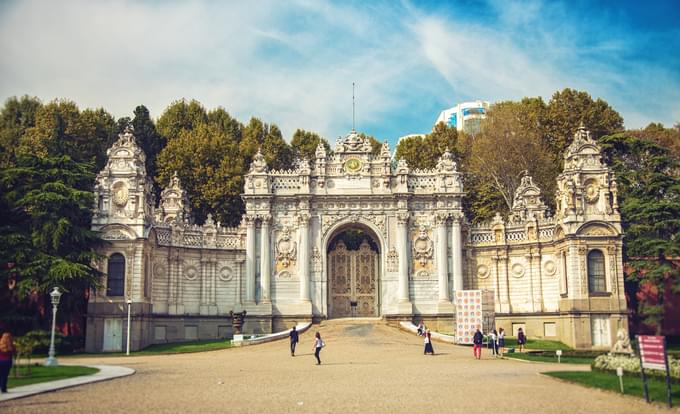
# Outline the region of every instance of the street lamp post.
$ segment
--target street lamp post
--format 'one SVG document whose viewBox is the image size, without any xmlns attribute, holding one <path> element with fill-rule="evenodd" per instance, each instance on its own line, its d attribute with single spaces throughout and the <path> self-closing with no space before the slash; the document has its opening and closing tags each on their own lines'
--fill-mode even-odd
<svg viewBox="0 0 680 414">
<path fill-rule="evenodd" d="M 127 340 L 126 355 L 130 356 L 130 344 L 131 322 L 131 308 L 132 300 L 128 298 L 127 303 Z"/>
<path fill-rule="evenodd" d="M 57 308 L 62 294 L 58 287 L 54 287 L 52 292 L 50 292 L 51 302 L 53 306 L 52 331 L 51 329 L 51 342 L 48 357 L 44 364 L 46 366 L 58 366 L 58 362 L 55 356 L 55 340 L 56 320 Z"/>
</svg>

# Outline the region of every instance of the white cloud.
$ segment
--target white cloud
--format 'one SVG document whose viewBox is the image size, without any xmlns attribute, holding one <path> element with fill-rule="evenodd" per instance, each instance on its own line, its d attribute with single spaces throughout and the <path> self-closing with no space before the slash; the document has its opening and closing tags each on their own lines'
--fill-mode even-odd
<svg viewBox="0 0 680 414">
<path fill-rule="evenodd" d="M 208 108 L 222 106 L 244 123 L 251 115 L 279 125 L 288 138 L 297 127 L 317 131 L 331 140 L 351 128 L 351 83 L 357 81 L 357 127 L 393 140 L 406 133 L 427 131 L 441 107 L 469 99 L 504 100 L 539 95 L 548 98 L 554 91 L 568 86 L 583 89 L 607 100 L 635 123 L 643 119 L 667 121 L 679 112 L 668 105 L 655 105 L 642 88 L 659 91 L 659 103 L 677 101 L 678 79 L 666 69 L 654 69 L 655 78 L 635 77 L 650 70 L 642 64 L 621 66 L 626 43 L 610 37 L 591 42 L 580 41 L 580 29 L 559 23 L 560 7 L 535 1 L 505 7 L 505 3 L 492 3 L 502 27 L 471 22 L 470 16 L 436 16 L 409 3 L 352 4 L 302 0 L 286 4 L 274 1 L 238 2 L 169 2 L 143 3 L 128 1 L 95 2 L 78 0 L 54 2 L 33 0 L 0 5 L 0 97 L 28 94 L 47 100 L 59 97 L 74 99 L 81 107 L 104 107 L 116 116 L 129 116 L 136 105 L 145 104 L 156 118 L 175 98 L 196 98 Z M 659 88 L 659 78 L 671 86 Z"/>
</svg>

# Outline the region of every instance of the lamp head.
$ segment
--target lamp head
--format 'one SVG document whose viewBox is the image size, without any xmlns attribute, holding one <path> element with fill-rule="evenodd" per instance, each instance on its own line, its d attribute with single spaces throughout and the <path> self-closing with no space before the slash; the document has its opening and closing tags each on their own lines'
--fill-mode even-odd
<svg viewBox="0 0 680 414">
<path fill-rule="evenodd" d="M 127 301 L 126 301 L 128 305 L 132 304 L 132 300 L 131 299 L 127 299 Z"/>
<path fill-rule="evenodd" d="M 55 286 L 52 292 L 50 292 L 51 301 L 54 306 L 58 305 L 60 301 L 60 297 L 62 296 L 62 292 L 60 291 L 58 287 Z"/>
</svg>

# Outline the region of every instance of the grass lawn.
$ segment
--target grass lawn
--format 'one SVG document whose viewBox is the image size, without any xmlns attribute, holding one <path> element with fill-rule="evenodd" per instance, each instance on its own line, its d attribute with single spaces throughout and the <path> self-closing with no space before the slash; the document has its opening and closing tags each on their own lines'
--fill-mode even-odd
<svg viewBox="0 0 680 414">
<path fill-rule="evenodd" d="M 229 340 L 219 339 L 221 340 L 184 342 L 180 343 L 158 344 L 152 345 L 142 350 L 134 352 L 134 355 L 146 355 L 165 354 L 188 353 L 210 351 L 226 349 L 231 347 L 231 341 Z"/>
<path fill-rule="evenodd" d="M 545 374 L 554 377 L 584 385 L 588 387 L 608 390 L 620 392 L 619 381 L 615 373 L 609 373 L 596 371 L 588 372 L 571 372 L 560 371 L 556 372 L 546 372 Z M 654 379 L 648 378 L 648 384 L 650 399 L 665 404 L 667 400 L 666 395 L 666 388 L 665 381 L 658 379 Z M 623 378 L 625 394 L 635 396 L 640 398 L 644 398 L 642 381 L 639 377 L 625 376 Z M 672 398 L 676 405 L 680 401 L 680 385 L 676 384 L 672 384 Z"/>
<path fill-rule="evenodd" d="M 513 359 L 518 359 L 530 361 L 542 362 L 557 363 L 558 361 L 557 356 L 540 355 L 525 353 L 505 353 L 504 356 L 505 357 Z M 561 363 L 582 364 L 590 364 L 595 360 L 591 357 L 569 356 L 562 356 L 560 360 Z"/>
<path fill-rule="evenodd" d="M 39 365 L 34 365 L 30 366 L 30 376 L 29 374 L 28 367 L 20 364 L 17 368 L 18 379 L 14 377 L 14 368 L 10 373 L 8 381 L 8 388 L 12 388 L 27 385 L 64 379 L 80 376 L 93 374 L 99 371 L 99 369 L 80 366 L 68 366 L 46 367 Z"/>
<path fill-rule="evenodd" d="M 545 340 L 539 339 L 527 339 L 527 342 L 524 347 L 525 349 L 540 350 L 567 350 L 572 349 L 565 344 L 558 341 Z M 505 337 L 505 344 L 506 348 L 509 347 L 518 348 L 517 341 L 516 337 Z"/>
<path fill-rule="evenodd" d="M 231 347 L 231 340 L 220 339 L 218 340 L 200 341 L 182 342 L 178 343 L 158 344 L 152 345 L 142 350 L 136 351 L 131 351 L 130 356 L 141 355 L 156 355 L 169 354 L 190 353 L 210 351 L 226 349 Z M 78 353 L 57 355 L 58 358 L 80 357 L 96 355 L 97 356 L 124 356 L 125 352 L 106 352 L 104 353 Z M 47 356 L 41 355 L 33 355 L 31 359 L 37 359 L 44 358 Z"/>
</svg>

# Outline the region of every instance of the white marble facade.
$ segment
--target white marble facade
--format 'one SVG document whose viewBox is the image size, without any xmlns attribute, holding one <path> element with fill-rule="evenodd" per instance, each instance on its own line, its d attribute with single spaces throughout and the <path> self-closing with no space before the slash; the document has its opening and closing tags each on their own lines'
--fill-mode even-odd
<svg viewBox="0 0 680 414">
<path fill-rule="evenodd" d="M 126 300 L 130 298 L 135 321 L 132 335 L 133 349 L 157 342 L 222 337 L 231 334 L 230 312 L 247 311 L 245 330 L 255 332 L 270 331 L 300 320 L 319 320 L 328 317 L 329 301 L 328 251 L 333 238 L 347 229 L 359 229 L 368 234 L 378 247 L 377 315 L 389 320 L 423 319 L 450 326 L 454 315 L 454 292 L 463 289 L 487 289 L 494 292 L 497 325 L 504 324 L 507 331 L 523 325 L 530 336 L 553 337 L 583 349 L 601 345 L 602 329 L 614 332 L 626 324 L 621 253 L 622 238 L 614 177 L 600 157 L 600 149 L 584 128 L 580 128 L 566 154 L 564 172 L 558 177 L 557 212 L 549 218 L 539 190 L 526 175 L 515 195 L 512 213 L 507 219 L 497 216 L 490 222 L 475 227 L 466 223 L 461 205 L 465 194 L 453 155 L 446 151 L 432 170 L 411 170 L 403 160 L 395 164 L 386 142 L 378 155 L 372 155 L 370 143 L 353 131 L 337 142 L 332 155 L 319 146 L 314 160 L 299 160 L 294 171 L 270 171 L 261 154 L 255 156 L 245 180 L 243 199 L 247 208 L 239 228 L 226 228 L 209 218 L 202 227 L 192 224 L 187 198 L 176 176 L 163 192 L 157 209 L 144 170 L 144 155 L 135 142 L 132 131 L 125 131 L 109 151 L 109 163 L 97 178 L 95 191 L 97 202 L 93 225 L 109 243 L 102 249 L 103 256 L 122 254 L 125 258 L 125 289 L 121 296 L 108 296 L 102 288 L 89 301 L 87 349 L 94 351 L 104 350 L 106 341 L 112 343 L 116 325 L 105 321 L 122 317 Z M 605 255 L 606 283 L 594 293 L 589 287 L 588 256 L 594 248 Z M 107 260 L 102 260 L 101 269 L 107 273 Z"/>
</svg>

